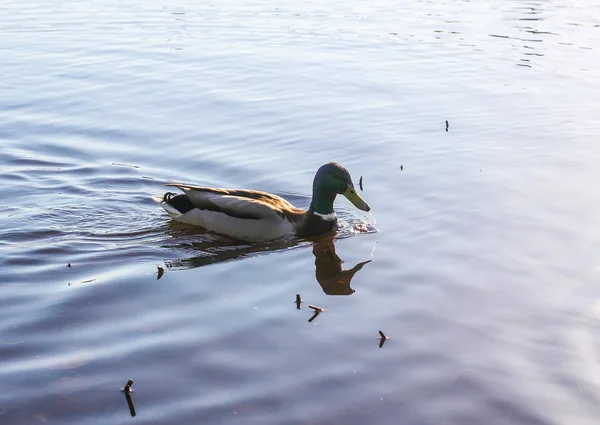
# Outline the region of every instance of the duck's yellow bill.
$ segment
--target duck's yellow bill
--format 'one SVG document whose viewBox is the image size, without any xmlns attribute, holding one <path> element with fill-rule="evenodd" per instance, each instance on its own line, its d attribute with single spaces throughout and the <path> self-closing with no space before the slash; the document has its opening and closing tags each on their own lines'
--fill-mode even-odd
<svg viewBox="0 0 600 425">
<path fill-rule="evenodd" d="M 343 194 L 354 206 L 363 211 L 370 211 L 370 206 L 362 198 L 356 191 L 355 188 L 350 186 Z"/>
</svg>

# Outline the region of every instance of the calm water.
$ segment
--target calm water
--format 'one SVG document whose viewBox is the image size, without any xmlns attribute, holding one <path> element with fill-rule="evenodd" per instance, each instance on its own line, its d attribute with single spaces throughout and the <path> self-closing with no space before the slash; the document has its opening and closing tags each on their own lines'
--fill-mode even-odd
<svg viewBox="0 0 600 425">
<path fill-rule="evenodd" d="M 600 190 L 600 119 L 600 7 L 596 1 L 409 1 L 314 1 L 236 2 L 48 1 L 2 1 L 0 13 L 0 423 L 5 424 L 458 424 L 596 424 L 600 413 Z M 372 214 L 357 212 L 344 198 L 336 204 L 342 222 L 336 237 L 248 245 L 174 223 L 149 197 L 163 192 L 166 181 L 262 189 L 282 195 L 300 207 L 308 206 L 313 174 L 321 164 L 334 160 L 346 165 L 357 181 L 363 175 L 365 199 L 372 205 Z M 121 388 L 132 377 L 137 417 L 132 417 Z M 310 303 L 327 309 L 310 323 Z M 378 329 L 391 338 L 379 349 Z M 293 302 L 298 292 L 306 302 L 299 311 Z M 157 281 L 157 265 L 167 272 Z"/>
</svg>

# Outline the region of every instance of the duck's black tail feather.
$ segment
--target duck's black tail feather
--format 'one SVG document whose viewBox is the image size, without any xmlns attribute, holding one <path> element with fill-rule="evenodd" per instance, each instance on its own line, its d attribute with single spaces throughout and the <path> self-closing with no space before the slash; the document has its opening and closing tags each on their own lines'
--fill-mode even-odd
<svg viewBox="0 0 600 425">
<path fill-rule="evenodd" d="M 167 203 L 176 209 L 181 213 L 184 214 L 191 210 L 195 208 L 190 200 L 187 195 L 183 194 L 177 195 L 171 192 L 167 192 L 163 197 L 163 201 Z"/>
</svg>

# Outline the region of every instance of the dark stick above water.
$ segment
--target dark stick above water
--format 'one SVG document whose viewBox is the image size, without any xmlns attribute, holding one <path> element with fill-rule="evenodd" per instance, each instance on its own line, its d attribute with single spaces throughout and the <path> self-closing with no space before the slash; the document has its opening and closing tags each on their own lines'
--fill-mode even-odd
<svg viewBox="0 0 600 425">
<path fill-rule="evenodd" d="M 303 301 L 301 298 L 300 294 L 296 294 L 296 299 L 295 301 L 297 309 L 301 309 L 301 305 Z"/>
<path fill-rule="evenodd" d="M 133 401 L 131 397 L 131 385 L 135 382 L 131 379 L 129 379 L 126 385 L 123 390 L 125 394 L 129 409 L 130 409 L 130 413 L 132 417 L 135 417 L 136 415 L 135 407 Z"/>
<path fill-rule="evenodd" d="M 383 344 L 384 346 L 385 341 L 389 339 L 380 329 L 379 331 L 380 339 L 379 348 L 382 348 Z"/>
</svg>

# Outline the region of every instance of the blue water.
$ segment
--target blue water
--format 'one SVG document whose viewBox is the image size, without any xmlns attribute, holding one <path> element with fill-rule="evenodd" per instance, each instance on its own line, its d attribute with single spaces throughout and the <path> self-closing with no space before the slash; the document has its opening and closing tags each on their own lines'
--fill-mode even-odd
<svg viewBox="0 0 600 425">
<path fill-rule="evenodd" d="M 133 1 L 48 2 L 35 0 L 0 4 L 0 424 L 163 424 L 186 423 L 247 424 L 596 424 L 600 411 L 600 342 L 597 331 L 600 309 L 599 147 L 600 73 L 600 6 L 591 1 L 413 1 L 401 5 L 395 2 L 171 2 L 166 5 Z M 268 190 L 306 209 L 315 170 L 330 160 L 347 166 L 356 184 L 362 175 L 371 213 L 360 213 L 342 198 L 336 204 L 341 225 L 335 237 L 247 244 L 174 223 L 150 198 L 165 191 L 167 181 Z M 136 415 L 133 419 L 121 389 L 131 377 Z M 310 303 L 326 309 L 311 322 Z M 300 311 L 293 302 L 297 293 L 305 300 Z M 380 349 L 379 329 L 390 337 Z M 354 274 L 346 271 L 372 259 Z M 157 265 L 167 270 L 157 281 Z"/>
</svg>

